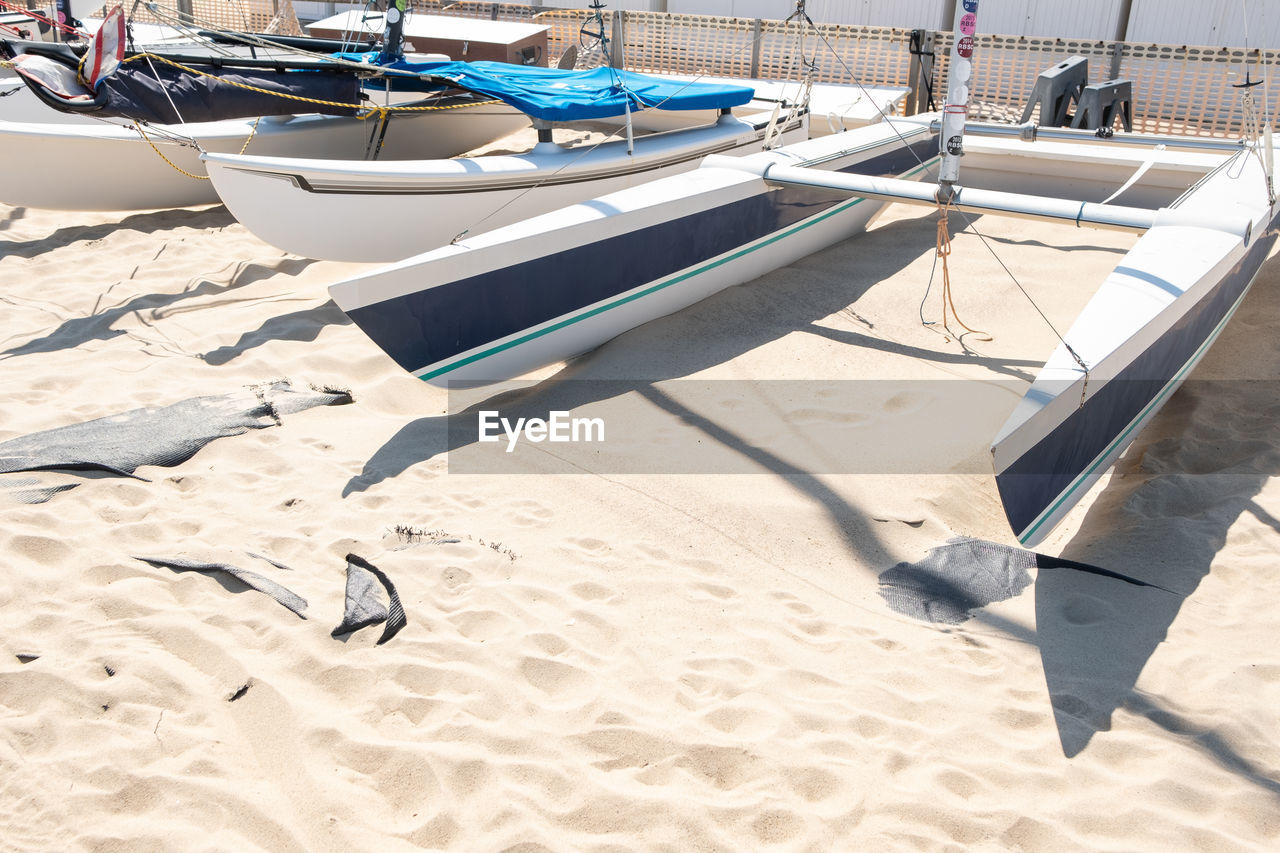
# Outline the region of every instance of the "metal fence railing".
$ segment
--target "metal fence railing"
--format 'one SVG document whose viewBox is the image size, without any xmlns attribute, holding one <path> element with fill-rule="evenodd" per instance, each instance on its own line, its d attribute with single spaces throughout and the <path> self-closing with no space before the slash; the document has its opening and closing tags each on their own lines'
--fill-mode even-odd
<svg viewBox="0 0 1280 853">
<path fill-rule="evenodd" d="M 1088 58 L 1091 83 L 1118 78 L 1132 81 L 1134 99 L 1133 122 L 1135 131 L 1238 137 L 1245 134 L 1245 120 L 1239 88 L 1245 67 L 1280 67 L 1280 52 L 1226 48 L 1160 45 L 979 34 L 975 40 L 970 116 L 979 120 L 1018 121 L 1039 72 L 1073 55 Z M 940 34 L 935 43 L 939 81 L 944 81 L 953 36 Z M 1272 107 L 1273 121 L 1280 121 L 1280 109 Z"/>
</svg>

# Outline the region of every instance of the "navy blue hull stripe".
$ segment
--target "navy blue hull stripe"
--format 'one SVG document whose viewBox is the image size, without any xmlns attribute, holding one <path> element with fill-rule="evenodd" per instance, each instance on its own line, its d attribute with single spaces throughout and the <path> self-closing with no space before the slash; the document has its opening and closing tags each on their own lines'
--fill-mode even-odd
<svg viewBox="0 0 1280 853">
<path fill-rule="evenodd" d="M 1029 529 L 1078 477 L 1086 473 L 1098 458 L 1161 393 L 1206 342 L 1244 294 L 1276 240 L 1275 222 L 1265 235 L 1257 239 L 1241 261 L 1227 275 L 1168 331 L 1040 442 L 995 477 L 1010 527 L 1023 539 L 1035 531 Z"/>
<path fill-rule="evenodd" d="M 565 315 L 671 275 L 817 215 L 848 199 L 847 193 L 813 188 L 784 188 L 610 238 L 348 311 L 356 325 L 405 369 L 412 372 Z M 842 170 L 873 175 L 899 175 L 936 155 L 936 137 L 930 136 L 910 146 L 874 156 Z"/>
</svg>

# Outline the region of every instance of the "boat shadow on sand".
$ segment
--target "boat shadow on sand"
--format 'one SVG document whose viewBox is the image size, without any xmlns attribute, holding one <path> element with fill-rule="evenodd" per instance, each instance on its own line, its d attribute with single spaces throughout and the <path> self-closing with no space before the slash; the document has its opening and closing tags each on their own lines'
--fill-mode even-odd
<svg viewBox="0 0 1280 853">
<path fill-rule="evenodd" d="M 288 257 L 268 262 L 251 262 L 239 264 L 229 277 L 221 281 L 201 276 L 179 292 L 138 294 L 117 305 L 97 310 L 89 315 L 65 319 L 46 334 L 0 351 L 0 361 L 19 356 L 73 349 L 93 341 L 105 341 L 130 333 L 126 330 L 115 328 L 117 321 L 134 314 L 148 315 L 179 311 L 178 305 L 186 301 L 219 296 L 276 275 L 295 276 L 315 261 Z M 247 333 L 234 345 L 220 348 L 202 357 L 214 365 L 226 363 L 250 347 L 278 337 L 312 341 L 323 325 L 342 324 L 346 319 L 330 301 L 317 308 L 275 318 L 253 333 Z"/>
<path fill-rule="evenodd" d="M 1085 749 L 1096 732 L 1109 730 L 1113 713 L 1122 708 L 1204 751 L 1225 768 L 1276 794 L 1280 794 L 1280 773 L 1262 768 L 1233 750 L 1227 737 L 1190 719 L 1177 703 L 1136 687 L 1139 677 L 1186 602 L 1213 570 L 1228 573 L 1251 570 L 1214 563 L 1238 520 L 1247 515 L 1279 534 L 1280 522 L 1256 500 L 1270 479 L 1280 474 L 1280 348 L 1272 331 L 1280 326 L 1280 263 L 1265 264 L 1256 285 L 1214 348 L 1117 465 L 1110 482 L 1087 512 L 1061 556 L 1114 570 L 1172 591 L 1138 587 L 1079 572 L 1040 572 L 1034 585 L 1037 640 L 1064 754 L 1071 758 Z"/>
<path fill-rule="evenodd" d="M 29 240 L 10 240 L 0 236 L 0 259 L 10 256 L 31 259 L 54 249 L 103 239 L 123 231 L 131 231 L 148 234 L 181 228 L 199 230 L 231 226 L 237 222 L 223 205 L 190 208 L 178 208 L 128 214 L 120 220 L 101 224 L 64 226 L 41 238 Z M 0 234 L 9 228 L 9 223 L 25 217 L 27 208 L 13 207 L 0 223 Z"/>
<path fill-rule="evenodd" d="M 206 363 L 216 366 L 228 363 L 253 348 L 275 341 L 311 342 L 316 340 L 326 327 L 348 325 L 352 322 L 331 300 L 319 305 L 272 317 L 266 320 L 256 329 L 242 333 L 235 343 L 219 347 L 200 356 Z"/>
</svg>

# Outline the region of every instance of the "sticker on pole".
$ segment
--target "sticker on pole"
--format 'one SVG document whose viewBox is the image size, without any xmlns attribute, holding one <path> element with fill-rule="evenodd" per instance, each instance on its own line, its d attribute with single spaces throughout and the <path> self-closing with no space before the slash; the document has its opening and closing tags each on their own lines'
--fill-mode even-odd
<svg viewBox="0 0 1280 853">
<path fill-rule="evenodd" d="M 954 156 L 963 156 L 963 144 L 962 135 L 956 134 L 947 139 L 946 144 L 947 154 Z"/>
<path fill-rule="evenodd" d="M 968 36 L 972 36 L 976 30 L 976 14 L 969 13 L 962 16 L 959 27 L 962 34 Z"/>
<path fill-rule="evenodd" d="M 976 13 L 978 6 L 978 0 L 963 0 L 963 7 L 965 12 L 970 13 Z"/>
<path fill-rule="evenodd" d="M 974 39 L 970 36 L 963 36 L 956 44 L 956 50 L 958 55 L 963 58 L 967 59 L 972 57 L 974 48 Z"/>
</svg>

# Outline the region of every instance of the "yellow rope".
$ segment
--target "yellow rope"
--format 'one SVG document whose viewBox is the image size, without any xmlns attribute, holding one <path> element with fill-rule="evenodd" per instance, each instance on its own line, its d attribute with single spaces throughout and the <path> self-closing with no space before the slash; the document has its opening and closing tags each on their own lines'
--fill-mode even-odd
<svg viewBox="0 0 1280 853">
<path fill-rule="evenodd" d="M 953 302 L 947 259 L 951 252 L 951 239 L 948 227 L 948 212 L 952 205 L 949 199 L 945 206 L 940 200 L 938 204 L 940 213 L 937 230 L 937 241 L 936 254 L 942 259 L 943 299 L 943 312 L 942 325 L 944 330 L 958 338 L 948 325 L 948 307 L 956 323 L 968 332 L 983 336 L 978 340 L 987 341 L 994 340 L 988 333 L 969 328 L 960 318 Z"/>
<path fill-rule="evenodd" d="M 161 158 L 175 170 L 188 177 L 199 180 L 211 180 L 207 175 L 201 176 L 188 172 L 175 164 L 156 146 L 144 131 L 140 122 L 134 119 L 134 126 L 142 137 Z M 261 117 L 257 117 L 254 122 L 247 137 L 238 154 L 244 155 L 250 142 L 255 136 Z"/>
<path fill-rule="evenodd" d="M 254 137 L 260 121 L 262 117 L 260 116 L 255 118 L 254 122 L 246 139 L 239 152 L 240 156 L 244 154 L 250 142 Z"/>
<path fill-rule="evenodd" d="M 364 120 L 375 115 L 381 117 L 390 113 L 455 109 L 476 106 L 491 105 L 500 102 L 495 99 L 486 101 L 444 105 L 394 106 L 381 106 L 375 105 L 363 108 L 349 103 L 331 101 L 278 92 L 223 78 L 182 64 L 162 56 L 146 53 L 141 53 L 124 59 L 128 62 L 143 58 L 156 60 L 194 75 L 216 79 L 225 84 L 267 95 L 318 105 L 356 110 L 358 119 Z M 362 114 L 358 111 L 362 109 L 368 110 Z"/>
<path fill-rule="evenodd" d="M 209 181 L 209 175 L 205 174 L 192 174 L 188 172 L 179 165 L 165 156 L 163 151 L 157 149 L 156 145 L 142 128 L 142 123 L 133 118 L 133 127 L 137 128 L 143 139 L 147 141 L 147 145 L 151 145 L 151 150 L 160 155 L 160 159 L 171 165 L 174 169 L 190 178 L 194 178 L 198 181 Z"/>
<path fill-rule="evenodd" d="M 199 180 L 211 180 L 207 175 L 203 176 L 193 174 L 181 168 L 168 158 L 152 141 L 143 129 L 141 123 L 134 119 L 134 125 L 137 130 L 145 141 L 151 146 L 152 150 L 174 169 L 187 177 Z"/>
</svg>

